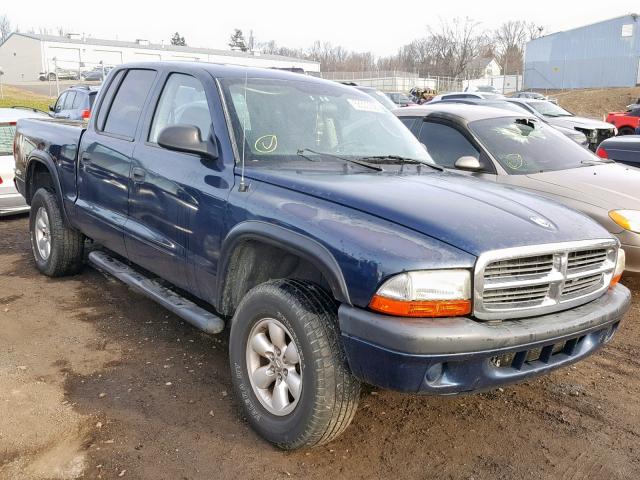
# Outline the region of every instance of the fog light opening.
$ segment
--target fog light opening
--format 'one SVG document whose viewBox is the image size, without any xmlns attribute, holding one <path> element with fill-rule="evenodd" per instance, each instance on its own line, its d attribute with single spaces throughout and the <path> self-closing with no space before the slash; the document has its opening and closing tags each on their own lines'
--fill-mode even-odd
<svg viewBox="0 0 640 480">
<path fill-rule="evenodd" d="M 431 384 L 436 383 L 440 381 L 443 375 L 444 367 L 443 363 L 435 363 L 428 368 L 425 377 L 426 381 Z"/>
</svg>

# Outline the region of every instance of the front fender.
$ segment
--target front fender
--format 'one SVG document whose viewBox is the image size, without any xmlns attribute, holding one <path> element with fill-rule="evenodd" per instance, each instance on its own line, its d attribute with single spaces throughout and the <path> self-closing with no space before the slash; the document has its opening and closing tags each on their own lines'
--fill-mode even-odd
<svg viewBox="0 0 640 480">
<path fill-rule="evenodd" d="M 256 220 L 247 220 L 237 225 L 231 229 L 222 244 L 220 258 L 222 259 L 218 267 L 218 279 L 225 279 L 227 274 L 232 253 L 237 246 L 244 241 L 251 240 L 261 241 L 288 251 L 308 261 L 320 271 L 328 283 L 336 300 L 351 305 L 351 301 L 345 279 L 338 263 L 329 250 L 316 240 L 278 225 Z M 220 285 L 216 297 L 221 300 L 225 285 L 224 280 Z"/>
</svg>

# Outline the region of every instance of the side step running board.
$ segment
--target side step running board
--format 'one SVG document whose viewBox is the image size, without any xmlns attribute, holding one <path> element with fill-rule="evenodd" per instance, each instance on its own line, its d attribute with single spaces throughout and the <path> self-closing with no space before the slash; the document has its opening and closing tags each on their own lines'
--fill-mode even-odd
<svg viewBox="0 0 640 480">
<path fill-rule="evenodd" d="M 116 259 L 101 251 L 92 251 L 88 257 L 90 262 L 96 268 L 112 275 L 146 296 L 154 300 L 192 325 L 207 333 L 213 334 L 220 333 L 224 328 L 224 322 L 221 318 L 206 310 L 164 286 L 158 281 L 148 277 Z"/>
</svg>

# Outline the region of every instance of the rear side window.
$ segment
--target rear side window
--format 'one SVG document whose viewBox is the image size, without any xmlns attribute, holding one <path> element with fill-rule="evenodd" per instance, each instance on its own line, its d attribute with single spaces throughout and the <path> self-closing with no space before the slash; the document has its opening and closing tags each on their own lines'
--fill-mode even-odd
<svg viewBox="0 0 640 480">
<path fill-rule="evenodd" d="M 448 168 L 455 168 L 454 165 L 459 158 L 465 156 L 471 156 L 480 159 L 480 153 L 466 138 L 463 134 L 454 128 L 443 124 L 428 122 L 423 122 L 418 139 L 426 146 L 429 153 L 438 165 Z"/>
<path fill-rule="evenodd" d="M 109 110 L 109 105 L 110 105 L 119 84 L 125 72 L 124 70 L 119 70 L 116 74 L 112 80 L 109 84 L 107 89 L 102 98 L 103 98 L 98 112 L 96 128 L 99 130 L 103 130 L 106 117 Z"/>
<path fill-rule="evenodd" d="M 77 109 L 87 109 L 89 108 L 88 101 L 88 95 L 84 94 L 85 93 L 76 92 L 76 94 L 75 98 L 73 102 L 72 109 L 76 110 Z"/>
<path fill-rule="evenodd" d="M 125 137 L 130 139 L 134 138 L 136 129 L 144 104 L 149 93 L 157 72 L 150 70 L 129 70 L 123 80 L 111 104 L 103 129 L 104 132 Z"/>
<path fill-rule="evenodd" d="M 203 87 L 199 80 L 189 75 L 174 73 L 168 78 L 158 103 L 149 135 L 149 141 L 157 144 L 157 139 L 161 131 L 168 126 L 180 124 L 187 125 L 193 125 L 199 128 L 202 139 L 206 139 L 210 133 L 211 125 L 211 116 Z"/>
<path fill-rule="evenodd" d="M 0 124 L 0 156 L 13 155 L 13 142 L 16 128 L 15 125 L 6 124 L 6 123 L 4 124 Z"/>
<path fill-rule="evenodd" d="M 69 92 L 68 92 L 62 108 L 62 110 L 71 110 L 76 96 L 76 92 L 71 91 Z"/>
<path fill-rule="evenodd" d="M 68 93 L 67 92 L 63 92 L 58 99 L 55 108 L 55 112 L 60 112 L 63 108 L 66 99 L 68 95 Z"/>
</svg>

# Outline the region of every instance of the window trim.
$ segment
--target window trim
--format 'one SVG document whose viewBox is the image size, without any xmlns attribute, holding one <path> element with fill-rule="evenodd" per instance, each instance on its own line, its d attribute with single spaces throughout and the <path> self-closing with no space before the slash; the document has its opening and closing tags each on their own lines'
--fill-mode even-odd
<svg viewBox="0 0 640 480">
<path fill-rule="evenodd" d="M 420 136 L 419 136 L 423 126 L 426 123 L 430 123 L 443 125 L 453 129 L 459 133 L 478 151 L 480 162 L 484 163 L 485 167 L 484 169 L 472 172 L 473 173 L 497 175 L 497 170 L 494 161 L 474 135 L 469 131 L 465 124 L 464 128 L 460 128 L 460 125 L 455 122 L 438 118 L 424 117 L 417 132 L 417 137 L 420 142 Z M 463 171 L 453 167 L 446 167 L 439 165 L 440 167 L 457 172 Z"/>
</svg>

